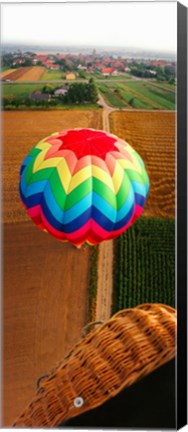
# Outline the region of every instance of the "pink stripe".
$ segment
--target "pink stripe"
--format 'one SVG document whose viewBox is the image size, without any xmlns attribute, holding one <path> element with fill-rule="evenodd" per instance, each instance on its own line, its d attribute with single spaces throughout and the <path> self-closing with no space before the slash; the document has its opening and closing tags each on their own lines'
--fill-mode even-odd
<svg viewBox="0 0 188 432">
<path fill-rule="evenodd" d="M 112 231 L 110 234 L 108 239 L 113 239 L 117 237 L 127 230 L 132 224 L 133 222 L 133 217 L 128 223 L 118 230 Z"/>
<path fill-rule="evenodd" d="M 28 212 L 28 213 L 32 219 L 39 215 L 40 215 L 40 205 L 35 205 L 37 206 L 34 206 L 26 211 Z"/>
<path fill-rule="evenodd" d="M 113 231 L 109 232 L 104 229 L 92 219 L 91 219 L 82 227 L 76 231 L 72 233 L 66 234 L 57 230 L 51 226 L 42 211 L 40 205 L 38 205 L 28 209 L 28 213 L 33 220 L 36 225 L 42 229 L 46 229 L 49 233 L 57 239 L 63 241 L 68 241 L 76 245 L 80 245 L 85 242 L 89 242 L 93 244 L 97 244 L 101 242 L 101 241 L 113 239 L 120 235 L 130 227 L 139 217 L 142 212 L 143 208 L 138 205 L 135 206 L 134 216 L 130 219 L 128 223 L 118 230 Z"/>
<path fill-rule="evenodd" d="M 91 242 L 92 243 L 97 244 L 104 240 L 109 236 L 109 232 L 100 227 L 93 219 L 90 219 L 83 227 L 76 231 L 72 233 L 66 235 L 66 238 L 70 241 L 75 244 L 81 244 L 87 241 Z"/>
<path fill-rule="evenodd" d="M 142 207 L 137 204 L 136 203 L 134 211 L 133 222 L 135 222 L 140 216 L 143 210 L 143 207 Z"/>
<path fill-rule="evenodd" d="M 44 225 L 48 232 L 56 238 L 59 239 L 64 240 L 66 239 L 66 235 L 64 233 L 57 230 L 50 225 L 43 212 L 41 208 L 41 217 L 43 221 Z"/>
</svg>

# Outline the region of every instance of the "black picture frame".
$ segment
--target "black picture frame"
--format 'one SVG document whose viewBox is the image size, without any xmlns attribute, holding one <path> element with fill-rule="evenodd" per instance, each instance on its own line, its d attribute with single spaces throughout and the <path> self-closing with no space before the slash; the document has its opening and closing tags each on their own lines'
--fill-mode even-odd
<svg viewBox="0 0 188 432">
<path fill-rule="evenodd" d="M 178 1 L 177 8 L 178 31 L 177 34 L 177 245 L 177 289 L 176 293 L 177 307 L 177 372 L 176 376 L 177 418 L 177 430 L 187 424 L 187 8 Z"/>
</svg>

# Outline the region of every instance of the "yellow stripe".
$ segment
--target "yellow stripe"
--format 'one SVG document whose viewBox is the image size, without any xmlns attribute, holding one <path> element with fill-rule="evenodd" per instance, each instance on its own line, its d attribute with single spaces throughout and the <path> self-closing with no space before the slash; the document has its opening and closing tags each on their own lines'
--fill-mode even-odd
<svg viewBox="0 0 188 432">
<path fill-rule="evenodd" d="M 94 177 L 98 179 L 102 182 L 104 183 L 114 192 L 113 182 L 111 176 L 106 172 L 102 169 L 97 166 L 93 165 L 92 166 L 92 173 L 93 177 Z"/>
<path fill-rule="evenodd" d="M 58 174 L 60 178 L 62 184 L 67 194 L 68 191 L 72 176 L 68 166 L 65 159 L 63 159 L 65 158 L 61 159 L 61 163 L 58 164 L 56 168 L 57 168 Z"/>
<path fill-rule="evenodd" d="M 119 164 L 119 166 L 120 164 L 123 169 L 128 169 L 138 172 L 140 175 L 142 170 L 141 167 L 141 166 L 137 160 L 135 160 L 137 161 L 133 163 L 129 162 L 131 161 L 120 159 L 117 160 Z"/>
<path fill-rule="evenodd" d="M 70 193 L 71 192 L 78 186 L 83 182 L 90 177 L 91 177 L 91 166 L 87 166 L 85 167 L 79 171 L 72 177 L 68 192 Z"/>
<path fill-rule="evenodd" d="M 94 165 L 92 165 L 83 168 L 72 177 L 68 192 L 69 193 L 72 191 L 83 182 L 89 178 L 94 177 L 98 179 L 102 182 L 105 183 L 114 193 L 114 189 L 112 179 L 110 175 L 100 168 Z"/>
<path fill-rule="evenodd" d="M 116 163 L 112 178 L 115 194 L 117 194 L 119 190 L 123 180 L 124 175 L 124 171 L 119 163 L 116 162 Z"/>
<path fill-rule="evenodd" d="M 44 142 L 44 140 L 40 141 L 35 147 L 35 148 L 43 150 L 48 149 L 51 147 L 51 144 L 50 144 L 46 142 Z"/>
<path fill-rule="evenodd" d="M 131 156 L 133 160 L 133 169 L 136 171 L 141 174 L 142 172 L 142 166 L 140 162 L 139 163 L 139 159 L 136 158 L 138 157 L 134 154 L 131 155 Z"/>
<path fill-rule="evenodd" d="M 46 148 L 46 149 L 40 152 L 37 156 L 34 163 L 33 167 L 33 171 L 34 173 L 40 169 L 42 164 L 43 164 L 44 158 L 48 150 L 48 148 Z"/>
</svg>

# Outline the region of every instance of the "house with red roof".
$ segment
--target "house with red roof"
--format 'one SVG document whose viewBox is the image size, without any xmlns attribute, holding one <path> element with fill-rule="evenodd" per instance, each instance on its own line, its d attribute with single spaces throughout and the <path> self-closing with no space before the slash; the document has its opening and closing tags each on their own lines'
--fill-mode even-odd
<svg viewBox="0 0 188 432">
<path fill-rule="evenodd" d="M 114 75 L 118 72 L 113 68 L 103 68 L 102 71 L 102 75 L 105 76 L 113 75 L 114 73 Z"/>
</svg>

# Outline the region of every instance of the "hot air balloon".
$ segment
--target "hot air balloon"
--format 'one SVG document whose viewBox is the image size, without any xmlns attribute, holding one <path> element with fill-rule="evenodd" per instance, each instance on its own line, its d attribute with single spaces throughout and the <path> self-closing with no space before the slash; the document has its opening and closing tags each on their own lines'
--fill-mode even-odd
<svg viewBox="0 0 188 432">
<path fill-rule="evenodd" d="M 97 244 L 105 240 L 113 239 L 125 231 L 141 214 L 149 191 L 149 180 L 143 161 L 136 151 L 126 142 L 114 135 L 101 130 L 77 128 L 66 130 L 53 134 L 39 142 L 30 152 L 23 162 L 20 172 L 20 196 L 26 211 L 36 225 L 61 241 L 68 241 L 77 246 L 87 243 L 91 245 Z"/>
</svg>

